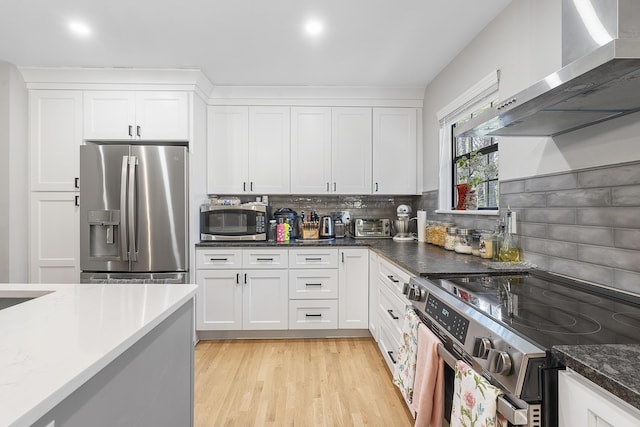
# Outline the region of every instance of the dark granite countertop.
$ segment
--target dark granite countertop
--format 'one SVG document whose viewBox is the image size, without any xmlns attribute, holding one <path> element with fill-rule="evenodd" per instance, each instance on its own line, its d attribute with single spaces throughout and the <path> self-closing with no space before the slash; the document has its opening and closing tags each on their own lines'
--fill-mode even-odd
<svg viewBox="0 0 640 427">
<path fill-rule="evenodd" d="M 324 240 L 296 240 L 289 243 L 257 242 L 201 242 L 195 246 L 200 247 L 236 247 L 240 248 L 271 247 L 293 248 L 325 246 L 330 247 L 368 247 L 402 268 L 415 275 L 435 277 L 444 275 L 459 274 L 493 274 L 504 273 L 506 270 L 496 270 L 488 267 L 484 264 L 487 260 L 472 255 L 460 254 L 426 243 L 412 242 L 397 242 L 392 239 L 356 239 L 348 237 L 340 239 Z"/>
<path fill-rule="evenodd" d="M 554 346 L 553 355 L 558 361 L 636 408 L 640 409 L 640 360 L 640 344 L 605 344 L 601 345 L 576 345 Z"/>
</svg>

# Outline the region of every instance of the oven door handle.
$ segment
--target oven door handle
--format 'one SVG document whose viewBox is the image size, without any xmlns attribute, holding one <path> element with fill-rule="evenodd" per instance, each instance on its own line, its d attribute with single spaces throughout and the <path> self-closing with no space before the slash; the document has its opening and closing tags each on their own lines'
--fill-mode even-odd
<svg viewBox="0 0 640 427">
<path fill-rule="evenodd" d="M 499 395 L 497 398 L 497 411 L 501 414 L 513 425 L 519 426 L 520 425 L 528 425 L 528 409 L 517 408 L 505 399 L 503 395 Z M 455 370 L 456 363 L 459 359 L 448 351 L 442 344 L 438 344 L 437 351 L 438 354 L 448 366 Z"/>
</svg>

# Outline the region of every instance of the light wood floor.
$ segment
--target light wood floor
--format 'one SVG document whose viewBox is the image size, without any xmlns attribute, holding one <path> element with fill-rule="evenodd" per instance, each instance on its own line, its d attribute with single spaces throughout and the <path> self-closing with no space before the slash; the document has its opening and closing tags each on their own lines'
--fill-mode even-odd
<svg viewBox="0 0 640 427">
<path fill-rule="evenodd" d="M 391 376 L 373 338 L 339 338 L 333 339 L 260 340 L 200 341 L 195 350 L 195 427 L 224 426 L 413 426 L 413 420 L 397 388 L 391 383 Z"/>
</svg>

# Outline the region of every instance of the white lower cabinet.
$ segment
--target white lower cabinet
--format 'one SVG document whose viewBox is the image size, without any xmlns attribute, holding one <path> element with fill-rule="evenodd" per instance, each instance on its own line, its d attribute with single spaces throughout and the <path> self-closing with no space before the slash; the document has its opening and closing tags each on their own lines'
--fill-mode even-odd
<svg viewBox="0 0 640 427">
<path fill-rule="evenodd" d="M 636 427 L 640 425 L 640 410 L 632 406 L 570 369 L 558 373 L 558 421 L 559 427 L 587 426 L 592 427 Z"/>
<path fill-rule="evenodd" d="M 406 308 L 411 304 L 402 293 L 403 284 L 409 282 L 410 274 L 397 266 L 378 256 L 378 263 L 376 271 L 372 270 L 372 304 L 371 312 L 377 321 L 378 344 L 382 354 L 392 372 L 396 362 L 397 354 L 400 345 Z"/>
<path fill-rule="evenodd" d="M 368 319 L 369 313 L 368 293 L 369 273 L 369 250 L 356 248 L 339 249 L 339 257 L 340 261 L 338 270 L 339 292 L 339 318 L 338 325 L 340 329 L 368 329 L 369 323 Z"/>
<path fill-rule="evenodd" d="M 376 343 L 379 339 L 379 321 L 376 309 L 378 300 L 377 296 L 378 288 L 377 282 L 378 278 L 377 279 L 379 268 L 379 256 L 373 251 L 369 251 L 369 291 L 368 289 L 369 297 L 369 330 Z"/>
<path fill-rule="evenodd" d="M 198 330 L 271 330 L 288 329 L 288 261 L 286 249 L 261 250 L 235 249 L 212 249 L 198 248 L 196 255 L 196 282 L 199 286 L 198 291 L 196 317 Z"/>
<path fill-rule="evenodd" d="M 338 250 L 330 248 L 302 248 L 289 250 L 289 329 L 338 329 L 338 299 L 339 295 L 338 268 Z"/>
<path fill-rule="evenodd" d="M 78 193 L 70 192 L 32 192 L 30 199 L 30 228 L 29 233 L 30 245 L 30 260 L 29 283 L 79 283 L 80 277 L 80 255 L 79 220 Z"/>
</svg>

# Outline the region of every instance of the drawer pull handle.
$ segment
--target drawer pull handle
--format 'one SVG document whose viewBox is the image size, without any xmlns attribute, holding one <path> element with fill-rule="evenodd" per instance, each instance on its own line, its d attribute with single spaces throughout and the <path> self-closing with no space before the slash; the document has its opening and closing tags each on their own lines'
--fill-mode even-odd
<svg viewBox="0 0 640 427">
<path fill-rule="evenodd" d="M 273 262 L 274 260 L 274 258 L 257 258 L 257 261 L 260 262 Z"/>
<path fill-rule="evenodd" d="M 306 257 L 305 260 L 306 262 L 315 261 L 322 261 L 322 258 L 320 257 Z"/>
<path fill-rule="evenodd" d="M 306 317 L 320 317 L 323 315 L 321 314 L 305 314 Z"/>
<path fill-rule="evenodd" d="M 305 286 L 322 286 L 322 284 L 320 283 L 305 283 Z"/>
<path fill-rule="evenodd" d="M 239 280 L 240 273 L 237 273 L 236 276 L 236 284 L 240 284 L 240 278 Z"/>
<path fill-rule="evenodd" d="M 399 280 L 396 279 L 391 275 L 386 276 L 390 279 L 388 280 L 390 280 L 395 283 L 399 283 Z"/>
<path fill-rule="evenodd" d="M 388 313 L 393 320 L 398 320 L 399 318 L 399 317 L 394 315 L 393 310 L 390 309 L 386 311 L 388 312 Z"/>
<path fill-rule="evenodd" d="M 210 261 L 213 262 L 224 262 L 228 261 L 228 258 L 210 258 Z"/>
<path fill-rule="evenodd" d="M 247 282 L 247 275 L 245 272 L 244 277 L 244 283 L 246 286 Z"/>
<path fill-rule="evenodd" d="M 388 354 L 391 360 L 394 365 L 397 363 L 394 357 L 393 356 L 393 351 L 387 351 Z"/>
</svg>

